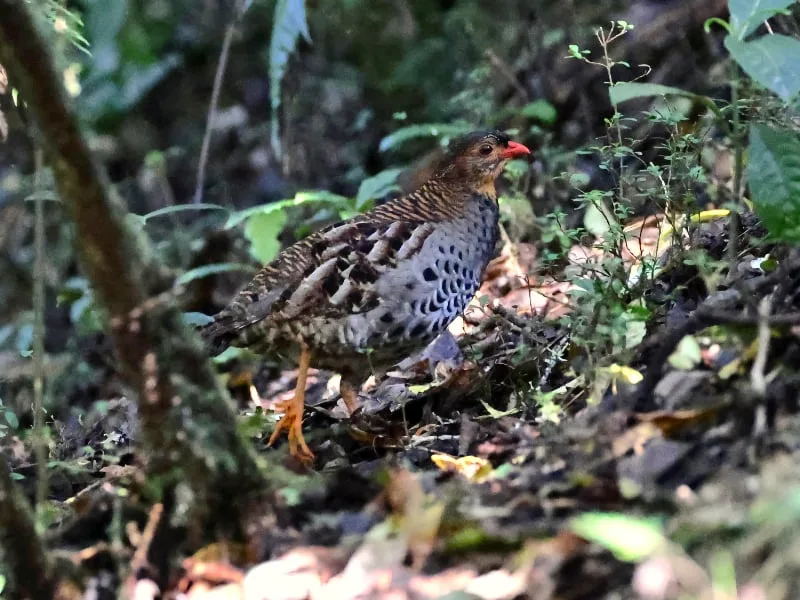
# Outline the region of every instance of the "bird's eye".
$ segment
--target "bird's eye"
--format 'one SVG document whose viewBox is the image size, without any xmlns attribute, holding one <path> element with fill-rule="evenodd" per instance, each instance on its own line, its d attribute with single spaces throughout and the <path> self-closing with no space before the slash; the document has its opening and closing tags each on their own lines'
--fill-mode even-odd
<svg viewBox="0 0 800 600">
<path fill-rule="evenodd" d="M 479 148 L 479 153 L 484 156 L 487 156 L 492 153 L 493 149 L 492 145 L 487 144 L 483 145 Z"/>
</svg>

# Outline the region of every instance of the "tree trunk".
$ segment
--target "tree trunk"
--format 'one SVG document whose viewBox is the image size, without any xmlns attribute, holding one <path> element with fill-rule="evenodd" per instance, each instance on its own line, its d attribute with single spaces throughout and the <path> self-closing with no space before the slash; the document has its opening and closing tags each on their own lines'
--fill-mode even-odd
<svg viewBox="0 0 800 600">
<path fill-rule="evenodd" d="M 250 501 L 267 487 L 250 446 L 238 435 L 233 407 L 224 388 L 219 384 L 199 338 L 184 323 L 168 291 L 170 286 L 142 236 L 125 225 L 124 212 L 90 153 L 73 111 L 69 106 L 47 44 L 38 30 L 25 0 L 0 0 L 0 62 L 7 70 L 11 86 L 18 89 L 40 131 L 48 160 L 53 170 L 57 189 L 75 224 L 81 264 L 99 299 L 109 312 L 111 331 L 123 377 L 139 392 L 138 406 L 142 424 L 143 455 L 149 471 L 166 490 L 181 484 L 192 492 L 191 525 L 206 533 L 212 525 L 230 530 L 238 525 L 237 501 Z"/>
</svg>

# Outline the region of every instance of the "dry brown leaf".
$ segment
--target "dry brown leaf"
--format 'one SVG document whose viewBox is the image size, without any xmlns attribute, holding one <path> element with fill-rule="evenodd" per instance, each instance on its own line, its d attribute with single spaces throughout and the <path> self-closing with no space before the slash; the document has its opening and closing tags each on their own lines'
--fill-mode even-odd
<svg viewBox="0 0 800 600">
<path fill-rule="evenodd" d="M 585 266 L 595 264 L 599 264 L 604 257 L 604 252 L 599 248 L 580 245 L 574 245 L 568 252 L 567 258 L 570 263 L 576 265 Z"/>
<path fill-rule="evenodd" d="M 421 568 L 433 548 L 444 511 L 444 504 L 428 498 L 419 481 L 411 472 L 401 469 L 396 469 L 392 473 L 385 492 L 387 501 L 395 514 L 395 520 L 400 534 L 406 540 L 413 559 L 413 567 Z"/>
<path fill-rule="evenodd" d="M 613 441 L 612 450 L 615 457 L 623 456 L 632 450 L 637 454 L 643 453 L 646 442 L 654 438 L 669 438 L 684 428 L 707 422 L 713 419 L 722 407 L 717 406 L 696 410 L 656 411 L 648 413 L 639 413 L 634 416 L 639 422 Z"/>
<path fill-rule="evenodd" d="M 228 563 L 222 562 L 203 562 L 190 559 L 183 560 L 183 567 L 188 573 L 184 576 L 194 582 L 203 581 L 210 584 L 233 583 L 238 582 L 243 580 L 244 574 L 242 570 Z"/>
<path fill-rule="evenodd" d="M 656 426 L 665 437 L 669 437 L 674 435 L 679 431 L 687 427 L 709 422 L 714 419 L 719 411 L 722 407 L 719 405 L 702 409 L 670 411 L 656 411 L 648 413 L 637 414 L 636 417 L 643 423 L 651 423 Z"/>
<path fill-rule="evenodd" d="M 632 450 L 637 454 L 641 454 L 644 450 L 646 444 L 649 440 L 662 436 L 661 430 L 653 423 L 646 422 L 640 423 L 627 430 L 613 441 L 612 446 L 612 452 L 615 457 L 620 457 L 625 455 Z"/>
</svg>

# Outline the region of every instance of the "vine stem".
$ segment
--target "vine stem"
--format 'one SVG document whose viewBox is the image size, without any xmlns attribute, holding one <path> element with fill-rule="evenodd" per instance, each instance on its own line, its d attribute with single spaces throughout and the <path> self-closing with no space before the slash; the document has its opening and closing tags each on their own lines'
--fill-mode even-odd
<svg viewBox="0 0 800 600">
<path fill-rule="evenodd" d="M 624 28 L 615 34 L 614 32 L 615 26 L 613 22 L 607 35 L 603 28 L 599 28 L 596 32 L 596 37 L 600 43 L 603 53 L 603 61 L 602 65 L 605 69 L 608 77 L 607 84 L 609 89 L 615 85 L 612 73 L 612 68 L 615 63 L 610 57 L 608 51 L 608 46 L 627 32 Z M 611 101 L 614 112 L 614 130 L 616 131 L 618 147 L 620 149 L 624 147 L 624 142 L 618 104 L 612 100 Z M 625 156 L 619 155 L 619 169 L 620 175 L 618 192 L 620 201 L 624 202 L 624 189 L 623 180 L 625 164 Z"/>
<path fill-rule="evenodd" d="M 731 100 L 733 112 L 733 123 L 732 140 L 734 147 L 734 170 L 733 191 L 735 208 L 730 214 L 729 225 L 729 238 L 727 252 L 729 267 L 729 275 L 735 272 L 735 266 L 738 253 L 738 238 L 740 230 L 740 213 L 742 200 L 743 148 L 741 130 L 741 119 L 738 101 L 740 80 L 738 67 L 734 62 L 732 66 L 731 89 Z"/>
<path fill-rule="evenodd" d="M 48 457 L 44 418 L 45 370 L 44 344 L 45 332 L 45 229 L 43 184 L 44 154 L 42 147 L 37 147 L 35 151 L 34 194 L 35 214 L 34 237 L 35 252 L 34 265 L 33 290 L 34 327 L 33 336 L 33 408 L 34 454 L 36 461 L 37 482 L 36 491 L 36 511 L 40 516 L 45 506 L 48 494 L 47 461 Z M 39 518 L 38 523 L 43 522 Z"/>
<path fill-rule="evenodd" d="M 214 80 L 207 114 L 205 130 L 198 162 L 195 191 L 193 199 L 194 203 L 202 203 L 203 189 L 212 133 L 217 111 L 221 89 L 229 57 L 230 49 L 237 26 L 244 12 L 246 4 L 245 0 L 237 0 L 232 18 L 226 29 L 224 36 Z"/>
</svg>

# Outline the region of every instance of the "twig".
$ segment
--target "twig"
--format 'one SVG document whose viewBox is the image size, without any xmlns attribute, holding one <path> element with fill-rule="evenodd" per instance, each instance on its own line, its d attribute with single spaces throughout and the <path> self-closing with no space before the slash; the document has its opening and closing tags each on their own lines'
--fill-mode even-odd
<svg viewBox="0 0 800 600">
<path fill-rule="evenodd" d="M 229 57 L 230 47 L 238 24 L 244 12 L 245 0 L 237 0 L 232 18 L 226 29 L 215 76 L 207 116 L 207 120 L 198 163 L 196 186 L 194 197 L 194 203 L 201 203 L 203 195 L 203 190 L 211 138 L 220 94 L 225 72 Z"/>
<path fill-rule="evenodd" d="M 44 205 L 42 176 L 44 167 L 44 154 L 41 146 L 35 149 L 35 169 L 34 173 L 35 215 L 34 244 L 35 250 L 33 286 L 34 329 L 33 334 L 33 422 L 33 438 L 37 480 L 35 501 L 37 514 L 44 510 L 48 493 L 47 448 L 44 427 L 44 389 L 45 371 L 44 348 L 45 326 L 44 320 L 45 306 L 45 238 Z"/>
<path fill-rule="evenodd" d="M 161 521 L 164 509 L 164 504 L 158 503 L 152 506 L 150 511 L 148 520 L 142 532 L 137 544 L 136 550 L 132 558 L 130 566 L 131 575 L 135 576 L 137 572 L 147 567 L 148 563 L 147 557 L 157 529 Z"/>
<path fill-rule="evenodd" d="M 556 339 L 550 346 L 545 348 L 547 351 L 544 368 L 541 376 L 539 380 L 539 387 L 542 388 L 547 382 L 555 366 L 561 362 L 564 362 L 564 357 L 571 341 L 570 335 L 563 335 L 560 339 Z"/>
<path fill-rule="evenodd" d="M 486 49 L 485 55 L 493 66 L 512 86 L 523 101 L 527 101 L 529 98 L 529 94 L 519 82 L 512 69 L 491 49 Z"/>
<path fill-rule="evenodd" d="M 709 311 L 706 317 L 709 321 L 715 321 L 710 324 L 745 325 L 756 325 L 761 326 L 763 322 L 769 327 L 776 327 L 800 325 L 800 312 L 788 313 L 781 315 L 767 315 L 763 317 L 760 315 L 744 315 L 737 313 L 725 311 L 719 311 L 715 312 Z"/>
<path fill-rule="evenodd" d="M 652 345 L 656 347 L 654 355 L 650 358 L 644 378 L 634 392 L 635 403 L 642 402 L 649 397 L 659 381 L 668 358 L 683 337 L 687 335 L 691 335 L 713 325 L 756 325 L 760 327 L 759 332 L 761 336 L 761 327 L 766 327 L 769 334 L 768 327 L 800 325 L 800 313 L 789 313 L 781 315 L 746 315 L 726 310 L 720 310 L 709 304 L 703 304 L 679 327 L 669 330 L 657 337 Z"/>
<path fill-rule="evenodd" d="M 753 428 L 753 436 L 758 437 L 766 431 L 767 425 L 767 419 L 766 408 L 763 402 L 766 398 L 767 380 L 764 373 L 768 356 L 771 337 L 769 321 L 772 302 L 770 296 L 766 296 L 760 302 L 758 308 L 758 346 L 757 353 L 752 366 L 750 375 L 751 387 L 758 403 L 756 407 Z"/>
<path fill-rule="evenodd" d="M 771 298 L 767 296 L 760 301 L 758 309 L 758 350 L 751 369 L 751 385 L 754 391 L 759 397 L 764 398 L 766 391 L 766 379 L 764 375 L 764 371 L 766 364 L 771 336 L 770 327 Z"/>
<path fill-rule="evenodd" d="M 683 337 L 697 332 L 709 326 L 718 324 L 739 325 L 759 325 L 759 317 L 744 314 L 730 310 L 743 302 L 743 298 L 751 298 L 765 295 L 777 286 L 786 285 L 796 288 L 795 282 L 800 274 L 800 254 L 795 253 L 781 262 L 779 268 L 767 275 L 742 282 L 740 286 L 741 290 L 733 289 L 718 292 L 708 297 L 682 325 L 650 337 L 640 345 L 640 349 L 653 350 L 643 381 L 621 403 L 629 402 L 632 406 L 645 401 L 652 393 L 660 379 L 668 358 Z M 769 326 L 787 326 L 800 325 L 800 313 L 787 313 L 780 315 L 771 315 L 765 320 Z"/>
<path fill-rule="evenodd" d="M 450 441 L 457 440 L 461 437 L 458 435 L 445 434 L 441 435 L 412 436 L 409 442 L 404 446 L 394 446 L 407 449 L 414 448 L 427 443 L 439 441 Z M 435 450 L 429 450 L 432 452 L 439 452 Z"/>
</svg>

